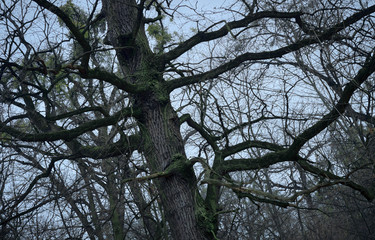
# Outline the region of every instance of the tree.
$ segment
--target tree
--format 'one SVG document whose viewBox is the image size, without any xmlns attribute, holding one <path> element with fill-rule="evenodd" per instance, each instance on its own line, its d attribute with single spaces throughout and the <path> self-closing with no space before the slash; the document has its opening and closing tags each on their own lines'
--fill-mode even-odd
<svg viewBox="0 0 375 240">
<path fill-rule="evenodd" d="M 1 160 L 1 203 L 0 218 L 2 235 L 11 238 L 100 239 L 211 239 L 235 236 L 246 238 L 268 237 L 286 239 L 295 231 L 307 235 L 303 223 L 288 212 L 303 208 L 316 208 L 310 203 L 321 189 L 338 185 L 354 190 L 369 202 L 375 198 L 375 182 L 363 182 L 352 174 L 363 167 L 332 160 L 327 150 L 330 136 L 341 131 L 337 124 L 344 118 L 363 118 L 374 127 L 372 111 L 361 112 L 365 103 L 358 101 L 365 92 L 369 95 L 367 106 L 373 106 L 373 82 L 375 67 L 375 53 L 373 33 L 375 5 L 370 6 L 364 1 L 262 1 L 234 1 L 219 4 L 214 12 L 204 12 L 203 7 L 190 2 L 143 0 L 102 1 L 86 2 L 34 0 L 29 1 L 3 1 L 1 8 L 2 49 L 1 66 L 1 116 L 0 120 Z M 251 225 L 253 220 L 258 222 L 270 216 L 274 221 L 257 228 Z M 372 159 L 366 162 L 366 167 L 375 167 Z"/>
</svg>

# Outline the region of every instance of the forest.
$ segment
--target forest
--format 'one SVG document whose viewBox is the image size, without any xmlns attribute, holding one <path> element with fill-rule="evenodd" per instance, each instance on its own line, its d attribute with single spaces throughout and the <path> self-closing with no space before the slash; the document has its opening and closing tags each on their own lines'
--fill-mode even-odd
<svg viewBox="0 0 375 240">
<path fill-rule="evenodd" d="M 297 239 L 375 239 L 375 4 L 370 0 L 223 0 L 0 0 L 0 239 L 98 240 L 151 239 L 200 240 Z"/>
</svg>

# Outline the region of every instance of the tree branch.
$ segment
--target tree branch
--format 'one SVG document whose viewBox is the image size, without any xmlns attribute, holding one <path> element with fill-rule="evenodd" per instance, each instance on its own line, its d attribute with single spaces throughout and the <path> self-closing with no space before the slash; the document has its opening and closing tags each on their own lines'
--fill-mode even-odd
<svg viewBox="0 0 375 240">
<path fill-rule="evenodd" d="M 257 53 L 246 53 L 239 56 L 228 62 L 223 64 L 216 68 L 201 74 L 196 75 L 192 76 L 179 78 L 172 81 L 167 82 L 166 85 L 170 92 L 177 88 L 184 86 L 193 84 L 199 82 L 203 82 L 209 79 L 217 78 L 219 75 L 239 66 L 241 64 L 246 61 L 259 60 L 272 59 L 279 58 L 291 52 L 293 52 L 307 46 L 327 40 L 330 40 L 335 34 L 359 20 L 363 17 L 375 12 L 375 5 L 370 7 L 354 14 L 343 21 L 333 26 L 315 37 L 312 37 L 301 40 L 284 47 L 272 51 L 268 51 Z M 190 39 L 184 43 L 188 45 L 188 41 L 193 41 L 192 39 L 196 39 L 194 41 L 198 41 L 198 39 L 204 39 L 199 42 L 213 40 L 208 37 L 204 36 L 215 33 L 219 31 L 224 31 L 225 27 L 217 31 L 210 33 L 199 33 Z M 196 37 L 200 34 L 203 37 Z M 298 15 L 298 13 L 294 13 L 294 14 Z"/>
<path fill-rule="evenodd" d="M 364 65 L 359 71 L 352 81 L 349 82 L 344 89 L 342 95 L 338 102 L 328 114 L 327 114 L 320 120 L 312 126 L 296 137 L 293 143 L 289 148 L 288 152 L 296 157 L 299 151 L 305 143 L 317 135 L 326 128 L 340 116 L 344 113 L 349 101 L 355 90 L 357 90 L 362 83 L 375 71 L 375 52 L 372 57 L 369 57 L 366 61 Z"/>
<path fill-rule="evenodd" d="M 114 85 L 115 86 L 120 89 L 130 93 L 138 93 L 146 90 L 147 86 L 142 86 L 126 82 L 125 80 L 117 76 L 116 74 L 105 71 L 98 68 L 94 68 L 96 69 L 92 69 L 86 70 L 88 71 L 83 74 L 81 74 L 81 77 L 87 79 L 96 79 L 104 81 Z"/>
<path fill-rule="evenodd" d="M 222 174 L 226 174 L 226 173 L 238 171 L 255 170 L 263 168 L 266 168 L 272 165 L 280 162 L 289 161 L 286 154 L 286 150 L 282 150 L 282 151 L 268 153 L 263 156 L 257 158 L 251 159 L 252 158 L 242 159 L 235 159 L 223 161 L 218 167 L 218 169 L 213 169 L 216 171 Z"/>
<path fill-rule="evenodd" d="M 89 58 L 90 58 L 91 47 L 89 43 L 85 38 L 83 33 L 75 26 L 69 17 L 69 16 L 64 13 L 61 9 L 50 2 L 45 0 L 32 0 L 35 2 L 40 6 L 41 6 L 47 9 L 53 13 L 61 19 L 75 37 L 77 41 L 81 46 L 83 49 L 85 53 L 83 59 L 83 63 L 84 69 L 88 67 Z"/>
<path fill-rule="evenodd" d="M 101 146 L 85 146 L 78 149 L 78 153 L 69 158 L 71 159 L 87 157 L 94 159 L 102 159 L 119 156 L 125 154 L 131 153 L 135 150 L 139 150 L 142 141 L 140 135 L 136 134 L 136 135 L 127 136 L 122 138 L 118 141 L 116 143 L 108 144 Z"/>
<path fill-rule="evenodd" d="M 222 150 L 223 158 L 234 154 L 249 148 L 256 148 L 267 149 L 273 151 L 280 151 L 284 150 L 284 148 L 276 144 L 262 141 L 248 140 L 249 141 L 242 142 L 238 144 L 231 146 L 229 146 Z"/>
<path fill-rule="evenodd" d="M 316 167 L 315 167 L 307 162 L 308 161 L 302 158 L 299 158 L 299 160 L 297 160 L 298 164 L 305 170 L 311 173 L 315 174 L 324 178 L 328 178 L 328 179 L 336 181 L 341 184 L 349 187 L 360 192 L 368 201 L 372 201 L 375 197 L 375 192 L 367 189 L 364 187 L 346 178 L 341 177 L 334 174 L 328 171 L 323 170 Z"/>
<path fill-rule="evenodd" d="M 70 130 L 63 130 L 54 132 L 46 133 L 40 133 L 32 134 L 23 132 L 16 129 L 12 127 L 7 126 L 2 122 L 0 122 L 0 132 L 4 132 L 19 140 L 24 141 L 30 142 L 35 141 L 35 142 L 48 141 L 52 141 L 61 140 L 70 141 L 84 133 L 102 127 L 116 124 L 120 120 L 126 117 L 130 117 L 136 115 L 131 108 L 127 108 L 123 110 L 110 117 L 99 119 L 84 123 L 78 127 Z"/>
<path fill-rule="evenodd" d="M 224 36 L 228 34 L 231 30 L 239 28 L 245 27 L 252 22 L 264 18 L 296 18 L 304 13 L 298 12 L 293 12 L 289 13 L 285 12 L 267 11 L 260 12 L 253 14 L 251 14 L 240 20 L 226 23 L 223 27 L 216 31 L 211 32 L 207 32 L 208 30 L 203 31 L 205 32 L 199 32 L 195 35 L 189 39 L 183 42 L 178 46 L 172 50 L 166 53 L 162 57 L 163 61 L 166 63 L 178 57 L 200 43 L 205 42 L 219 38 Z"/>
</svg>

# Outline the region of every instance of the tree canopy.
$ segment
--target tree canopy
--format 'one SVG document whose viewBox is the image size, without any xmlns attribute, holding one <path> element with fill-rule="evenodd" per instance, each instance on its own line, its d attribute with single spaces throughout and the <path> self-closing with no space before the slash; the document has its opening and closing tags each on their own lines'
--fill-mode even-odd
<svg viewBox="0 0 375 240">
<path fill-rule="evenodd" d="M 375 6 L 369 1 L 337 0 L 227 1 L 117 0 L 85 1 L 7 0 L 0 3 L 0 147 L 0 235 L 7 239 L 293 239 L 368 239 L 375 236 L 375 208 L 372 202 L 375 197 L 375 74 Z"/>
</svg>

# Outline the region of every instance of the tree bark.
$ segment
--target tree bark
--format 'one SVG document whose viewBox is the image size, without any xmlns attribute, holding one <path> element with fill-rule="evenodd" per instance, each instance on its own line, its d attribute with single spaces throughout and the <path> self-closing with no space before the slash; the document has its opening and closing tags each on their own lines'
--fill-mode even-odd
<svg viewBox="0 0 375 240">
<path fill-rule="evenodd" d="M 169 177 L 160 179 L 158 183 L 161 200 L 166 213 L 166 217 L 170 227 L 174 239 L 204 239 L 201 228 L 199 228 L 195 213 L 196 205 L 196 195 L 197 193 L 195 188 L 196 180 L 192 169 L 187 169 L 188 172 L 182 173 L 177 173 Z M 182 138 L 179 132 L 179 127 L 178 118 L 169 103 L 165 106 L 157 105 L 150 105 L 146 104 L 142 109 L 145 114 L 141 123 L 144 127 L 144 131 L 143 135 L 149 137 L 146 141 L 148 146 L 145 152 L 146 157 L 154 171 L 163 171 L 173 162 L 176 156 L 182 156 L 186 158 L 182 142 Z"/>
<path fill-rule="evenodd" d="M 134 0 L 114 1 L 102 0 L 108 26 L 107 38 L 110 44 L 116 48 L 116 54 L 125 77 L 124 81 L 143 87 L 148 90 L 131 94 L 135 109 L 140 109 L 142 113 L 141 117 L 137 119 L 141 130 L 145 147 L 142 149 L 150 167 L 153 172 L 164 171 L 176 159 L 186 159 L 183 142 L 180 133 L 180 125 L 178 117 L 169 100 L 169 94 L 165 89 L 164 82 L 161 71 L 157 66 L 156 58 L 151 51 L 145 34 L 141 16 L 138 11 L 143 11 Z M 178 172 L 168 177 L 160 179 L 157 184 L 160 196 L 172 234 L 172 238 L 182 240 L 205 239 L 205 234 L 201 223 L 199 226 L 196 214 L 196 200 L 198 192 L 195 186 L 196 180 L 192 167 L 183 172 Z"/>
</svg>

